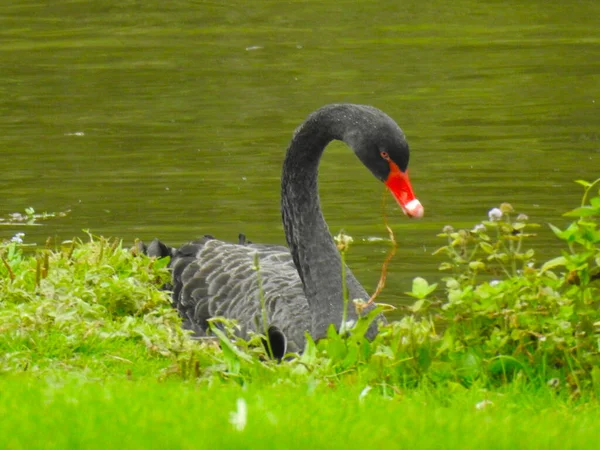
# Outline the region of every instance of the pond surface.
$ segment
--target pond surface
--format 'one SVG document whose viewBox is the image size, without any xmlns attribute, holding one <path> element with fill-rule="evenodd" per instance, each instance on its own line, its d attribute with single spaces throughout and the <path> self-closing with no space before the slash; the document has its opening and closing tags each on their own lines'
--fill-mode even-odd
<svg viewBox="0 0 600 450">
<path fill-rule="evenodd" d="M 567 223 L 559 214 L 579 204 L 581 189 L 572 180 L 600 177 L 600 1 L 567 2 L 523 1 L 391 1 L 231 1 L 227 2 L 135 0 L 70 1 L 3 0 L 0 10 L 0 162 L 0 218 L 31 205 L 39 212 L 70 212 L 36 227 L 0 226 L 0 240 L 24 230 L 26 242 L 43 243 L 49 235 L 59 242 L 90 230 L 95 234 L 122 238 L 128 246 L 136 238 L 148 240 L 156 236 L 173 245 L 207 233 L 232 241 L 243 231 L 255 242 L 285 243 L 279 213 L 279 178 L 284 152 L 295 128 L 312 110 L 331 102 L 369 103 L 389 113 L 405 131 L 412 149 L 410 167 L 413 186 L 427 213 L 421 221 L 407 220 L 390 201 L 387 215 L 400 246 L 380 301 L 400 302 L 414 275 L 438 281 L 440 258 L 430 254 L 445 241 L 435 236 L 445 224 L 469 227 L 486 217 L 489 209 L 507 200 L 537 223 Z M 343 228 L 356 239 L 349 258 L 352 269 L 370 292 L 376 286 L 388 244 L 371 238 L 386 238 L 381 208 L 382 187 L 343 145 L 335 142 L 325 152 L 320 178 L 323 208 L 333 234 Z M 561 248 L 544 226 L 535 246 L 542 256 L 556 254 Z"/>
</svg>

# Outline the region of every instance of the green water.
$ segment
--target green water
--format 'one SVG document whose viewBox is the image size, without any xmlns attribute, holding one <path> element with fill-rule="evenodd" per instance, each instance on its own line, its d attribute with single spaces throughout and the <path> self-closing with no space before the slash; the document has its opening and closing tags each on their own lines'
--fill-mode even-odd
<svg viewBox="0 0 600 450">
<path fill-rule="evenodd" d="M 393 206 L 387 213 L 400 245 L 381 301 L 397 302 L 416 274 L 438 280 L 437 259 L 430 253 L 444 242 L 435 236 L 443 225 L 469 226 L 486 217 L 488 209 L 506 200 L 538 222 L 566 223 L 558 215 L 578 203 L 581 189 L 572 180 L 600 177 L 600 1 L 376 1 L 228 2 L 134 0 L 70 1 L 3 0 L 0 8 L 0 218 L 31 205 L 38 211 L 70 211 L 69 216 L 48 221 L 41 227 L 0 226 L 0 240 L 24 230 L 26 241 L 43 243 L 48 236 L 61 240 L 84 235 L 82 229 L 126 240 L 160 238 L 173 245 L 206 233 L 233 240 L 241 230 L 254 241 L 284 243 L 279 211 L 279 179 L 282 156 L 293 131 L 309 112 L 328 102 L 372 103 L 394 117 L 407 134 L 412 150 L 410 168 L 414 190 L 425 207 L 426 218 L 410 222 Z M 365 240 L 385 236 L 380 205 L 382 187 L 342 144 L 332 144 L 324 156 L 320 177 L 323 208 L 333 233 L 343 227 L 355 240 L 349 263 L 369 291 L 375 287 L 388 244 Z M 537 247 L 542 254 L 554 254 L 559 248 L 547 230 L 542 232 Z"/>
</svg>

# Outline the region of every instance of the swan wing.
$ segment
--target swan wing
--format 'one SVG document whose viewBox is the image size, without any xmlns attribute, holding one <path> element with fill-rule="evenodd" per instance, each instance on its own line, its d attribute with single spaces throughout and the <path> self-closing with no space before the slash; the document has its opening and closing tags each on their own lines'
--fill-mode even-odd
<svg viewBox="0 0 600 450">
<path fill-rule="evenodd" d="M 263 332 L 261 301 L 261 288 L 267 317 L 267 326 L 275 326 L 286 336 L 289 351 L 302 351 L 305 333 L 310 330 L 310 318 L 308 305 L 301 281 L 289 251 L 286 247 L 274 245 L 246 244 L 244 239 L 240 239 L 241 244 L 227 243 L 208 236 L 199 240 L 190 242 L 171 252 L 173 303 L 184 319 L 185 325 L 201 336 L 208 331 L 208 320 L 215 317 L 223 317 L 236 320 L 240 328 L 239 334 L 246 338 L 249 332 Z"/>
</svg>

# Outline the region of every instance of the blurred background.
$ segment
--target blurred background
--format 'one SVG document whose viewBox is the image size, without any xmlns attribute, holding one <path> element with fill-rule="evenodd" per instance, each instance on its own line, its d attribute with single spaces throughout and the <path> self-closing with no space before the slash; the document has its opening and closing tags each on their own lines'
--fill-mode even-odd
<svg viewBox="0 0 600 450">
<path fill-rule="evenodd" d="M 421 276 L 439 282 L 441 257 L 430 254 L 446 241 L 436 236 L 445 224 L 468 228 L 486 218 L 488 210 L 506 201 L 543 226 L 534 245 L 540 258 L 557 255 L 562 247 L 545 224 L 565 225 L 562 213 L 578 205 L 583 190 L 572 181 L 600 177 L 600 2 L 594 0 L 570 2 L 526 1 L 304 1 L 165 1 L 151 0 L 53 1 L 3 0 L 0 11 L 0 218 L 32 206 L 38 212 L 69 212 L 34 227 L 0 224 L 0 241 L 23 231 L 25 242 L 43 244 L 48 237 L 57 242 L 91 233 L 121 238 L 125 245 L 158 237 L 173 246 L 207 233 L 232 241 L 243 231 L 254 242 L 284 243 L 279 207 L 279 179 L 284 153 L 293 132 L 310 112 L 327 103 L 344 102 L 371 104 L 387 112 L 403 128 L 411 146 L 410 174 L 415 192 L 425 208 L 425 218 L 417 221 L 406 219 L 391 200 L 386 213 L 399 245 L 381 301 L 393 303 L 405 301 L 412 277 Z M 375 288 L 389 244 L 381 207 L 383 188 L 342 143 L 332 143 L 325 152 L 320 172 L 321 200 L 332 234 L 342 229 L 355 238 L 348 262 L 369 292 Z"/>
</svg>

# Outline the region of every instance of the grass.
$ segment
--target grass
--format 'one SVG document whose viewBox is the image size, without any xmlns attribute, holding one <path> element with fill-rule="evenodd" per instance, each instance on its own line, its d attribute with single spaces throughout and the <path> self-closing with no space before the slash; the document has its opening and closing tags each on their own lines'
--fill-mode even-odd
<svg viewBox="0 0 600 450">
<path fill-rule="evenodd" d="M 340 333 L 333 326 L 324 340 L 308 343 L 302 355 L 291 355 L 280 363 L 269 358 L 260 334 L 245 342 L 235 336 L 235 325 L 223 319 L 214 331 L 218 341 L 194 341 L 189 339 L 162 286 L 169 278 L 165 260 L 154 260 L 124 247 L 120 241 L 89 235 L 89 242 L 71 241 L 31 251 L 20 235 L 0 246 L 0 448 L 362 448 L 596 448 L 600 432 L 600 247 L 600 196 L 587 197 L 600 182 L 584 183 L 585 192 L 581 207 L 566 214 L 577 219 L 564 231 L 552 226 L 557 238 L 565 242 L 566 250 L 551 260 L 539 263 L 525 245 L 536 226 L 506 203 L 491 211 L 489 219 L 468 230 L 445 229 L 441 235 L 448 243 L 437 252 L 447 258 L 439 267 L 448 274 L 438 284 L 416 277 L 410 294 L 415 300 L 402 320 L 380 328 L 380 334 L 371 342 L 363 336 L 379 312 L 377 308 Z M 40 217 L 32 210 L 22 217 L 33 224 Z"/>
<path fill-rule="evenodd" d="M 251 384 L 243 388 L 229 383 L 209 386 L 190 382 L 158 382 L 154 379 L 113 377 L 103 380 L 90 380 L 74 374 L 39 378 L 32 377 L 5 377 L 0 380 L 0 409 L 3 419 L 0 423 L 0 442 L 3 448 L 15 449 L 24 448 L 234 448 L 242 449 L 309 448 L 545 448 L 570 449 L 595 448 L 599 437 L 600 411 L 590 404 L 570 405 L 549 391 L 488 392 L 480 389 L 439 390 L 423 388 L 399 392 L 388 398 L 370 392 L 361 399 L 361 388 L 357 386 L 329 387 L 325 384 L 291 385 L 285 382 L 268 386 Z M 238 404 L 241 398 L 246 406 L 245 421 Z"/>
</svg>

